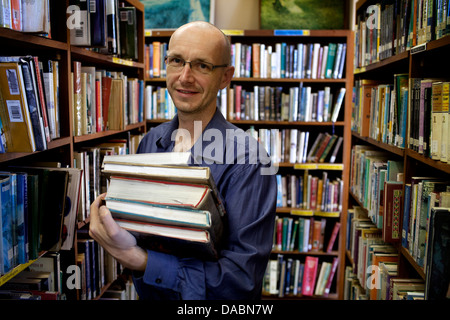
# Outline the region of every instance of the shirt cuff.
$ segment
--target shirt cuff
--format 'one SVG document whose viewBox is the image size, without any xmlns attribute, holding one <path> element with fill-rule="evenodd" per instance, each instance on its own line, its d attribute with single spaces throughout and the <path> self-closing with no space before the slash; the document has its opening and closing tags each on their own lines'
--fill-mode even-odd
<svg viewBox="0 0 450 320">
<path fill-rule="evenodd" d="M 148 257 L 146 269 L 144 273 L 143 278 L 144 283 L 157 287 L 174 290 L 177 291 L 178 287 L 178 276 L 179 262 L 177 257 L 163 253 L 158 252 L 154 251 L 148 250 Z"/>
</svg>

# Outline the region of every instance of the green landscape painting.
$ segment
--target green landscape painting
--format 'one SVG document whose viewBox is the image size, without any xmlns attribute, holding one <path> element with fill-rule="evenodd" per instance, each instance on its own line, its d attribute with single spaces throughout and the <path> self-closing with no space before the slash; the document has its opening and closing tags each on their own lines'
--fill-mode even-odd
<svg viewBox="0 0 450 320">
<path fill-rule="evenodd" d="M 188 22 L 201 20 L 211 22 L 211 1 L 215 0 L 188 0 L 190 1 L 182 0 L 140 0 L 144 5 L 145 29 L 174 29 Z"/>
<path fill-rule="evenodd" d="M 307 29 L 311 30 L 324 29 L 344 29 L 344 12 L 345 0 L 261 0 L 261 12 L 260 29 Z"/>
</svg>

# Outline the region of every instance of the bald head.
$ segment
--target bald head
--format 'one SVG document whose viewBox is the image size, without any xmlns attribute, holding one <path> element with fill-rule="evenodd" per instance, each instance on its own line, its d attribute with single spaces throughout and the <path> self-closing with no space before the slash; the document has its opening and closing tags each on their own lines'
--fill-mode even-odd
<svg viewBox="0 0 450 320">
<path fill-rule="evenodd" d="M 228 37 L 218 28 L 212 24 L 208 22 L 202 21 L 194 21 L 181 26 L 173 33 L 170 39 L 169 44 L 168 50 L 170 51 L 172 41 L 178 39 L 182 39 L 187 34 L 198 34 L 199 37 L 201 37 L 200 41 L 214 41 L 222 57 L 220 62 L 230 65 L 231 63 L 231 46 Z"/>
</svg>

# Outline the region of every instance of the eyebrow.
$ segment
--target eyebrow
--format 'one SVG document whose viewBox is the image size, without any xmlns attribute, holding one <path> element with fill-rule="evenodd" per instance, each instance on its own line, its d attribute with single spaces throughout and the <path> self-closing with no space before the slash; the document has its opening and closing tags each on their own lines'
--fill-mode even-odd
<svg viewBox="0 0 450 320">
<path fill-rule="evenodd" d="M 215 64 L 211 62 L 206 59 L 200 58 L 195 58 L 197 59 L 194 59 L 191 61 L 202 62 L 208 63 L 213 65 Z M 167 56 L 177 57 L 178 58 L 182 59 L 186 61 L 186 59 L 180 54 L 174 53 L 172 54 L 168 52 Z"/>
</svg>

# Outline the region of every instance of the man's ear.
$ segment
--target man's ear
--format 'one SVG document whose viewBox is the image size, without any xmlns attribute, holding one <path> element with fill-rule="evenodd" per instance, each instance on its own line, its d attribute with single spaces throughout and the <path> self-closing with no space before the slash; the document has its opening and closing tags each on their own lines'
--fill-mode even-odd
<svg viewBox="0 0 450 320">
<path fill-rule="evenodd" d="M 233 77 L 235 68 L 232 66 L 228 66 L 230 67 L 226 67 L 224 73 L 222 77 L 222 80 L 220 85 L 220 89 L 223 89 L 227 87 L 231 81 L 232 77 Z"/>
</svg>

